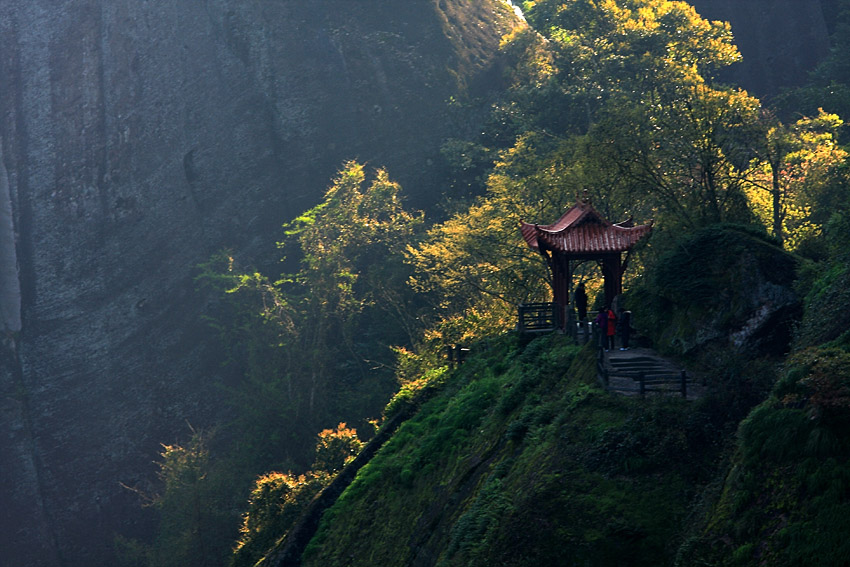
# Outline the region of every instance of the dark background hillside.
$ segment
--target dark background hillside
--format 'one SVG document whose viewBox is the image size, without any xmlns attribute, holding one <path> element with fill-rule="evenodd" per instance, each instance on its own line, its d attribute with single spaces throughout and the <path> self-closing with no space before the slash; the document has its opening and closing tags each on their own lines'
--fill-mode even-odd
<svg viewBox="0 0 850 567">
<path fill-rule="evenodd" d="M 5 331 L 0 372 L 0 511 L 0 566 L 100 566 L 112 555 L 111 532 L 140 535 L 149 529 L 134 494 L 120 484 L 147 490 L 155 478 L 154 460 L 162 442 L 173 442 L 190 424 L 202 427 L 217 420 L 223 408 L 213 380 L 221 371 L 203 319 L 208 299 L 194 292 L 193 267 L 226 246 L 261 266 L 276 267 L 275 243 L 281 222 L 316 203 L 342 160 L 353 158 L 388 168 L 417 206 L 430 207 L 440 199 L 444 187 L 438 147 L 447 136 L 476 132 L 483 113 L 474 105 L 450 114 L 445 103 L 451 97 L 485 102 L 489 90 L 500 87 L 496 46 L 512 20 L 510 11 L 497 0 L 416 1 L 381 5 L 343 0 L 299 3 L 214 0 L 205 3 L 74 0 L 61 5 L 45 0 L 11 0 L 0 6 L 0 301 Z M 763 96 L 798 82 L 826 51 L 830 3 L 694 1 L 706 18 L 730 20 L 745 59 L 726 77 Z"/>
<path fill-rule="evenodd" d="M 806 80 L 807 73 L 828 53 L 830 26 L 834 25 L 838 0 L 816 0 L 811 2 L 796 0 L 741 2 L 733 0 L 694 0 L 690 2 L 705 19 L 729 21 L 743 60 L 725 72 L 720 78 L 734 84 L 740 85 L 757 96 L 769 98 L 779 92 L 782 88 L 800 85 Z"/>
</svg>

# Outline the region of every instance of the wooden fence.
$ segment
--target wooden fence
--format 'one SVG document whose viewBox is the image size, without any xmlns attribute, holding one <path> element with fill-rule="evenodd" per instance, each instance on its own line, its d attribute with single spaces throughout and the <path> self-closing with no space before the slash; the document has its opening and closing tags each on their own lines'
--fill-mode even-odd
<svg viewBox="0 0 850 567">
<path fill-rule="evenodd" d="M 538 303 L 526 303 L 518 305 L 518 331 L 521 333 L 529 333 L 553 331 L 561 327 L 558 307 L 557 303 L 540 302 Z"/>
<path fill-rule="evenodd" d="M 576 343 L 582 345 L 592 340 L 597 340 L 596 330 L 592 320 L 587 319 L 579 321 L 572 309 L 566 309 L 563 313 L 558 303 L 541 302 L 537 303 L 526 303 L 518 305 L 518 316 L 517 329 L 520 334 L 533 333 L 540 333 L 558 331 L 571 336 Z M 595 315 L 596 311 L 587 315 Z"/>
</svg>

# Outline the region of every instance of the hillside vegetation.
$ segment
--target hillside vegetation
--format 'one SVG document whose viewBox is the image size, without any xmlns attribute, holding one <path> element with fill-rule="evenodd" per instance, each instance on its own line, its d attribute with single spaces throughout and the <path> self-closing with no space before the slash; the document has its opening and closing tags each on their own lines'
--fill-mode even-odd
<svg viewBox="0 0 850 567">
<path fill-rule="evenodd" d="M 807 109 L 818 91 L 801 89 L 769 107 L 743 90 L 714 82 L 714 73 L 740 60 L 728 23 L 706 21 L 686 2 L 663 0 L 530 0 L 523 4 L 530 26 L 515 29 L 501 41 L 508 85 L 480 136 L 445 141 L 444 150 L 457 192 L 436 219 L 406 208 L 401 187 L 386 171 L 347 161 L 320 203 L 284 226 L 283 275 L 270 278 L 226 253 L 209 262 L 199 280 L 222 291 L 215 322 L 231 360 L 244 369 L 244 381 L 227 385 L 237 407 L 209 471 L 231 476 L 268 465 L 248 498 L 231 562 L 234 567 L 275 565 L 295 548 L 303 565 L 456 566 L 788 564 L 822 546 L 829 562 L 845 551 L 828 519 L 841 514 L 846 503 L 844 426 L 848 403 L 848 235 L 850 180 L 839 104 L 801 117 L 791 102 Z M 645 400 L 610 395 L 596 385 L 593 347 L 578 347 L 558 333 L 533 340 L 513 334 L 517 303 L 551 299 L 547 264 L 524 244 L 517 230 L 519 221 L 550 223 L 580 197 L 613 221 L 654 219 L 652 237 L 632 249 L 621 304 L 633 311 L 638 342 L 668 355 L 703 379 L 705 394 L 697 401 L 653 397 Z M 604 305 L 600 269 L 591 261 L 575 265 L 574 280 L 585 282 L 596 308 Z M 344 422 L 355 425 L 366 441 L 378 425 L 377 440 L 345 469 L 362 440 Z M 463 365 L 450 366 L 445 348 L 458 345 L 472 349 Z M 199 520 L 185 523 L 186 541 L 207 531 Z M 848 83 L 835 66 L 833 89 L 849 93 Z M 193 494 L 211 483 L 194 482 L 175 494 Z M 322 514 L 315 503 L 334 504 Z M 310 445 L 319 442 L 311 466 Z M 450 101 L 462 113 L 464 101 Z"/>
<path fill-rule="evenodd" d="M 701 486 L 713 479 L 720 443 L 703 411 L 678 399 L 660 398 L 649 401 L 610 396 L 596 385 L 594 350 L 572 346 L 564 336 L 553 335 L 522 345 L 515 335 L 484 344 L 461 368 L 450 374 L 438 395 L 426 402 L 361 473 L 323 520 L 320 530 L 304 554 L 304 565 L 508 565 L 525 566 L 582 564 L 611 565 L 628 556 L 632 565 L 656 565 L 672 561 L 692 503 Z"/>
<path fill-rule="evenodd" d="M 847 508 L 850 504 L 847 433 L 850 416 L 850 352 L 834 347 L 800 350 L 783 365 L 770 351 L 717 357 L 716 345 L 703 348 L 715 361 L 702 367 L 707 394 L 695 402 L 667 396 L 629 397 L 607 394 L 597 381 L 594 346 L 577 347 L 565 335 L 555 334 L 529 339 L 510 333 L 475 344 L 465 363 L 431 375 L 415 396 L 403 396 L 388 407 L 392 413 L 401 404 L 412 404 L 418 409 L 366 466 L 323 518 L 318 532 L 304 552 L 302 565 L 514 565 L 756 565 L 767 559 L 771 565 L 840 565 L 846 553 Z M 736 262 L 742 255 L 765 254 L 765 240 L 745 237 L 732 227 L 714 237 L 736 238 L 736 246 L 717 256 Z M 701 295 L 673 303 L 678 313 L 702 305 Z M 729 291 L 732 306 L 748 296 L 752 290 L 740 286 Z M 768 244 L 776 265 L 792 259 L 773 244 Z M 703 238 L 692 254 L 707 254 L 716 239 Z M 695 275 L 689 284 L 706 287 L 713 277 Z M 672 258 L 658 270 L 674 269 Z"/>
</svg>

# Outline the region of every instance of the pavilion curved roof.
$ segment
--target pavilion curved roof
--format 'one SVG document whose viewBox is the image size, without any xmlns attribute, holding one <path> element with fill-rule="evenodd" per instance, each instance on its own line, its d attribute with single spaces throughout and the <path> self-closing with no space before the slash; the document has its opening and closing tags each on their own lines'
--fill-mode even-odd
<svg viewBox="0 0 850 567">
<path fill-rule="evenodd" d="M 642 225 L 634 226 L 631 220 L 615 224 L 606 219 L 586 200 L 578 200 L 574 206 L 568 210 L 553 224 L 542 226 L 521 221 L 520 229 L 523 237 L 529 246 L 535 250 L 553 250 L 570 254 L 601 254 L 627 251 L 652 230 L 652 222 Z"/>
</svg>

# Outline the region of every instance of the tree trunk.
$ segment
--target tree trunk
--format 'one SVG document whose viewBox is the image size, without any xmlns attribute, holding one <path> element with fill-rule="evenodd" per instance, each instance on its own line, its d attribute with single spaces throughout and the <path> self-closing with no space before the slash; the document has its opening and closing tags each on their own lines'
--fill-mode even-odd
<svg viewBox="0 0 850 567">
<path fill-rule="evenodd" d="M 771 191 L 773 201 L 772 205 L 773 209 L 773 231 L 775 236 L 779 243 L 780 247 L 783 247 L 783 231 L 782 224 L 781 201 L 781 191 L 779 169 L 779 164 L 775 163 L 771 165 L 772 175 L 772 187 Z"/>
</svg>

